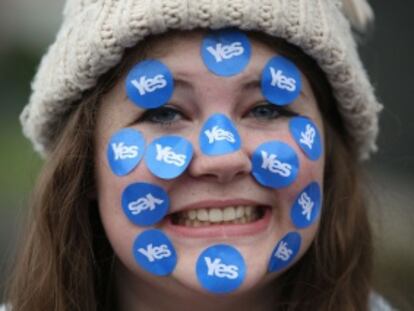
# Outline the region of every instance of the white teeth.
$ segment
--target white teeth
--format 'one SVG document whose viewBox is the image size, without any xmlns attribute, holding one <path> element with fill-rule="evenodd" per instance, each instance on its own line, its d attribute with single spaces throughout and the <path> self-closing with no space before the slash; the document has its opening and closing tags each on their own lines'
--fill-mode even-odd
<svg viewBox="0 0 414 311">
<path fill-rule="evenodd" d="M 254 221 L 259 217 L 259 213 L 255 206 L 230 206 L 225 208 L 211 208 L 207 209 L 205 208 L 189 210 L 178 214 L 178 223 L 182 225 L 189 226 L 198 227 L 207 225 L 218 224 L 244 224 L 249 222 Z"/>
<path fill-rule="evenodd" d="M 222 210 L 221 210 L 217 208 L 213 208 L 209 210 L 209 221 L 212 222 L 221 222 L 223 219 L 223 214 Z"/>
<path fill-rule="evenodd" d="M 230 221 L 234 219 L 235 219 L 236 215 L 235 208 L 233 207 L 226 207 L 223 212 L 223 220 L 226 221 Z"/>
</svg>

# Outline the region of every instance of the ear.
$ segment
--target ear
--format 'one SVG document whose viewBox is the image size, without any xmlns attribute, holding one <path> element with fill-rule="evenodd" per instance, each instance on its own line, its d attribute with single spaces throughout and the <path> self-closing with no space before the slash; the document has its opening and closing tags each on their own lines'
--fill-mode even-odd
<svg viewBox="0 0 414 311">
<path fill-rule="evenodd" d="M 342 0 L 342 5 L 343 11 L 345 15 L 348 19 L 353 27 L 358 31 L 363 32 L 365 31 L 374 19 L 374 14 L 372 9 L 367 0 Z"/>
</svg>

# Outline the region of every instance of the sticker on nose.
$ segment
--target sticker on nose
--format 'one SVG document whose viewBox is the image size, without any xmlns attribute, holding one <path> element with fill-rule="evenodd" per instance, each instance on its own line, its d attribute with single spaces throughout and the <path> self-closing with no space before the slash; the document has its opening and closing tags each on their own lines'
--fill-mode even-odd
<svg viewBox="0 0 414 311">
<path fill-rule="evenodd" d="M 289 265 L 294 259 L 299 251 L 301 243 L 301 237 L 299 233 L 295 232 L 290 232 L 283 237 L 277 244 L 272 253 L 271 258 L 269 262 L 268 271 L 273 272 L 279 271 L 283 269 Z"/>
<path fill-rule="evenodd" d="M 124 176 L 131 172 L 138 164 L 144 155 L 145 141 L 143 135 L 139 131 L 129 128 L 125 128 L 114 134 L 110 139 L 107 149 L 107 159 L 113 173 L 119 176 Z"/>
<path fill-rule="evenodd" d="M 320 158 L 322 151 L 322 147 L 320 135 L 317 127 L 312 121 L 307 118 L 301 117 L 293 117 L 289 122 L 289 127 L 291 134 L 296 142 L 305 154 L 310 160 L 316 160 Z"/>
<path fill-rule="evenodd" d="M 243 71 L 250 61 L 251 53 L 251 46 L 248 37 L 242 32 L 233 28 L 229 29 L 226 29 L 211 31 L 203 38 L 201 49 L 201 55 L 205 65 L 213 73 L 220 76 L 233 76 Z"/>
<path fill-rule="evenodd" d="M 165 276 L 172 273 L 177 263 L 177 255 L 173 245 L 169 238 L 161 231 L 156 229 L 151 229 L 146 231 L 145 231 L 138 235 L 134 242 L 132 251 L 136 262 L 140 267 L 148 272 L 158 276 Z"/>
<path fill-rule="evenodd" d="M 223 114 L 214 114 L 208 119 L 202 128 L 200 134 L 199 138 L 201 151 L 205 154 L 213 156 L 226 154 L 234 152 L 240 149 L 241 143 L 240 137 L 236 128 L 233 123 L 228 117 Z"/>
<path fill-rule="evenodd" d="M 196 272 L 198 280 L 203 288 L 210 292 L 219 294 L 232 292 L 238 288 L 244 281 L 246 273 L 246 268 L 244 260 L 241 254 L 232 246 L 224 244 L 217 244 L 204 250 L 199 257 L 196 264 Z"/>
<path fill-rule="evenodd" d="M 296 66 L 289 60 L 281 56 L 275 56 L 267 63 L 262 72 L 261 83 L 262 94 L 267 100 L 274 104 L 282 106 L 293 102 L 299 95 L 301 91 L 301 79 L 300 72 Z"/>
<path fill-rule="evenodd" d="M 320 188 L 317 182 L 312 182 L 299 194 L 295 201 L 291 210 L 291 217 L 292 221 L 297 228 L 305 228 L 311 225 L 317 218 L 319 214 L 321 206 L 321 193 Z"/>
<path fill-rule="evenodd" d="M 163 179 L 170 179 L 175 178 L 182 174 L 188 166 L 193 156 L 193 148 L 191 143 L 184 138 L 179 136 L 170 135 L 168 136 L 164 136 L 154 140 L 147 148 L 145 157 L 144 158 L 150 171 L 156 176 Z"/>
<path fill-rule="evenodd" d="M 159 61 L 155 60 L 146 60 L 135 65 L 129 73 L 126 79 L 126 92 L 129 99 L 140 108 L 146 109 L 159 107 L 168 102 L 172 95 L 174 87 L 173 77 L 168 67 Z"/>
<path fill-rule="evenodd" d="M 135 183 L 126 187 L 122 195 L 122 207 L 125 214 L 131 222 L 139 226 L 148 226 L 153 225 L 160 221 L 168 212 L 170 202 L 167 194 L 161 187 L 147 183 Z"/>
<path fill-rule="evenodd" d="M 296 180 L 299 168 L 299 161 L 295 151 L 287 144 L 280 141 L 271 141 L 262 144 L 255 150 L 252 156 L 252 174 L 259 183 L 264 186 L 276 189 L 282 188 L 290 185 Z"/>
</svg>

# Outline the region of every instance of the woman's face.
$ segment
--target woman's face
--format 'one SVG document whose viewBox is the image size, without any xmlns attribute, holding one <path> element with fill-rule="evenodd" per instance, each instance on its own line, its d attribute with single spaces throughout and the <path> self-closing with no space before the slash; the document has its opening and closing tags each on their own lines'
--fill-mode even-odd
<svg viewBox="0 0 414 311">
<path fill-rule="evenodd" d="M 199 53 L 204 33 L 193 32 L 156 40 L 147 58 L 159 60 L 168 67 L 174 78 L 175 84 L 172 96 L 166 105 L 149 113 L 133 104 L 126 94 L 125 87 L 126 76 L 119 80 L 115 87 L 103 97 L 99 110 L 95 139 L 96 149 L 95 157 L 97 196 L 101 218 L 108 238 L 119 261 L 118 275 L 132 287 L 147 286 L 156 288 L 170 285 L 204 291 L 197 278 L 196 263 L 201 253 L 211 245 L 226 244 L 236 248 L 245 260 L 246 276 L 237 291 L 241 293 L 267 284 L 300 259 L 312 243 L 319 226 L 319 219 L 303 229 L 295 227 L 291 218 L 291 209 L 302 190 L 312 182 L 317 182 L 323 190 L 324 154 L 317 160 L 310 160 L 298 145 L 289 129 L 289 121 L 294 114 L 309 117 L 318 128 L 323 141 L 323 130 L 321 114 L 307 78 L 301 74 L 302 86 L 300 95 L 293 103 L 283 107 L 268 104 L 262 95 L 260 83 L 262 71 L 268 61 L 277 54 L 273 49 L 250 36 L 251 57 L 247 67 L 238 74 L 227 77 L 215 75 L 207 69 Z M 130 173 L 124 176 L 115 175 L 108 164 L 107 151 L 109 140 L 114 133 L 126 127 L 134 128 L 142 133 L 147 144 L 159 137 L 172 134 L 186 138 L 193 146 L 193 157 L 187 169 L 179 177 L 168 180 L 153 176 L 144 160 Z M 287 144 L 296 152 L 300 165 L 296 180 L 288 186 L 278 189 L 262 186 L 252 174 L 253 170 L 252 155 L 260 144 L 276 140 Z M 139 181 L 162 187 L 170 199 L 169 215 L 153 226 L 142 227 L 131 223 L 124 213 L 121 203 L 123 192 L 127 186 Z M 132 254 L 134 241 L 139 234 L 151 228 L 160 229 L 169 237 L 177 253 L 177 265 L 168 277 L 154 276 L 141 268 L 136 262 Z M 208 117 L 216 113 L 223 114 L 232 120 L 241 138 L 241 148 L 237 151 L 216 156 L 207 155 L 200 150 L 199 134 Z M 268 272 L 269 261 L 278 242 L 289 232 L 298 232 L 302 238 L 299 251 L 286 268 L 272 273 Z M 232 208 L 257 215 L 258 219 L 248 217 L 243 220 L 215 223 L 209 220 L 197 222 L 184 220 L 194 210 L 199 214 L 216 208 L 230 216 Z"/>
</svg>

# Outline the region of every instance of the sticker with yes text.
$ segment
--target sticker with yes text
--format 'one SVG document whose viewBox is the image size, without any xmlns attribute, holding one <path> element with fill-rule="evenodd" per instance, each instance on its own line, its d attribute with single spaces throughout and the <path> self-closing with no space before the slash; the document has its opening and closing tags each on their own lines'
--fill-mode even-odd
<svg viewBox="0 0 414 311">
<path fill-rule="evenodd" d="M 295 201 L 291 210 L 291 219 L 294 224 L 297 228 L 305 228 L 311 225 L 317 218 L 319 214 L 321 206 L 321 193 L 320 188 L 317 182 L 312 182 L 299 194 Z"/>
<path fill-rule="evenodd" d="M 220 76 L 233 76 L 243 71 L 250 61 L 251 53 L 251 49 L 250 42 L 246 34 L 238 30 L 230 28 L 231 29 L 224 29 L 211 31 L 207 33 L 202 42 L 201 51 L 201 55 L 205 65 L 213 73 Z"/>
<path fill-rule="evenodd" d="M 274 104 L 282 106 L 292 103 L 300 94 L 302 85 L 300 72 L 293 62 L 281 56 L 276 56 L 268 61 L 262 72 L 261 83 L 262 94 L 267 100 Z"/>
<path fill-rule="evenodd" d="M 216 244 L 204 250 L 199 257 L 196 264 L 196 273 L 198 280 L 203 288 L 212 293 L 228 293 L 237 289 L 243 283 L 246 273 L 246 266 L 242 255 L 232 246 L 224 244 Z"/>
<path fill-rule="evenodd" d="M 240 149 L 241 143 L 240 137 L 236 128 L 233 123 L 226 115 L 222 114 L 214 114 L 208 119 L 202 128 L 200 134 L 199 138 L 201 151 L 205 154 L 213 156 L 226 154 L 234 152 Z"/>
<path fill-rule="evenodd" d="M 160 107 L 169 101 L 173 93 L 174 86 L 173 77 L 168 67 L 159 61 L 155 60 L 146 60 L 135 65 L 129 73 L 126 79 L 126 92 L 129 99 L 135 104 L 141 108 L 146 109 Z"/>
<path fill-rule="evenodd" d="M 284 142 L 278 141 L 270 141 L 260 145 L 254 152 L 252 156 L 252 174 L 259 183 L 264 186 L 276 189 L 282 188 L 290 185 L 296 180 L 299 169 L 299 162 L 298 157 L 294 149 Z"/>
<path fill-rule="evenodd" d="M 177 255 L 173 245 L 169 238 L 161 231 L 156 229 L 151 229 L 143 232 L 135 239 L 132 250 L 135 260 L 140 267 L 148 272 L 158 276 L 165 276 L 172 273 L 177 263 Z"/>
<path fill-rule="evenodd" d="M 168 212 L 170 201 L 167 193 L 161 187 L 147 183 L 133 183 L 135 184 L 128 185 L 123 192 L 122 197 L 122 207 L 125 214 L 131 222 L 139 226 L 148 226 L 153 225 L 160 221 Z"/>
<path fill-rule="evenodd" d="M 110 139 L 107 149 L 107 159 L 113 173 L 119 176 L 124 176 L 131 172 L 138 164 L 144 155 L 145 141 L 142 133 L 131 128 L 125 128 L 115 133 Z"/>
<path fill-rule="evenodd" d="M 317 160 L 321 155 L 322 151 L 322 147 L 320 135 L 317 127 L 312 121 L 307 118 L 303 117 L 295 117 L 289 120 L 289 128 L 292 135 L 296 142 L 310 160 Z"/>
<path fill-rule="evenodd" d="M 170 179 L 175 178 L 182 174 L 188 166 L 193 156 L 193 148 L 191 143 L 183 137 L 172 135 L 168 135 L 155 139 L 147 148 L 146 153 L 144 158 L 149 170 L 156 176 L 163 179 Z"/>
<path fill-rule="evenodd" d="M 268 269 L 269 272 L 273 272 L 282 270 L 286 267 L 293 261 L 300 249 L 301 241 L 301 237 L 299 233 L 295 232 L 290 232 L 284 236 L 277 244 L 273 251 L 269 262 Z"/>
</svg>

